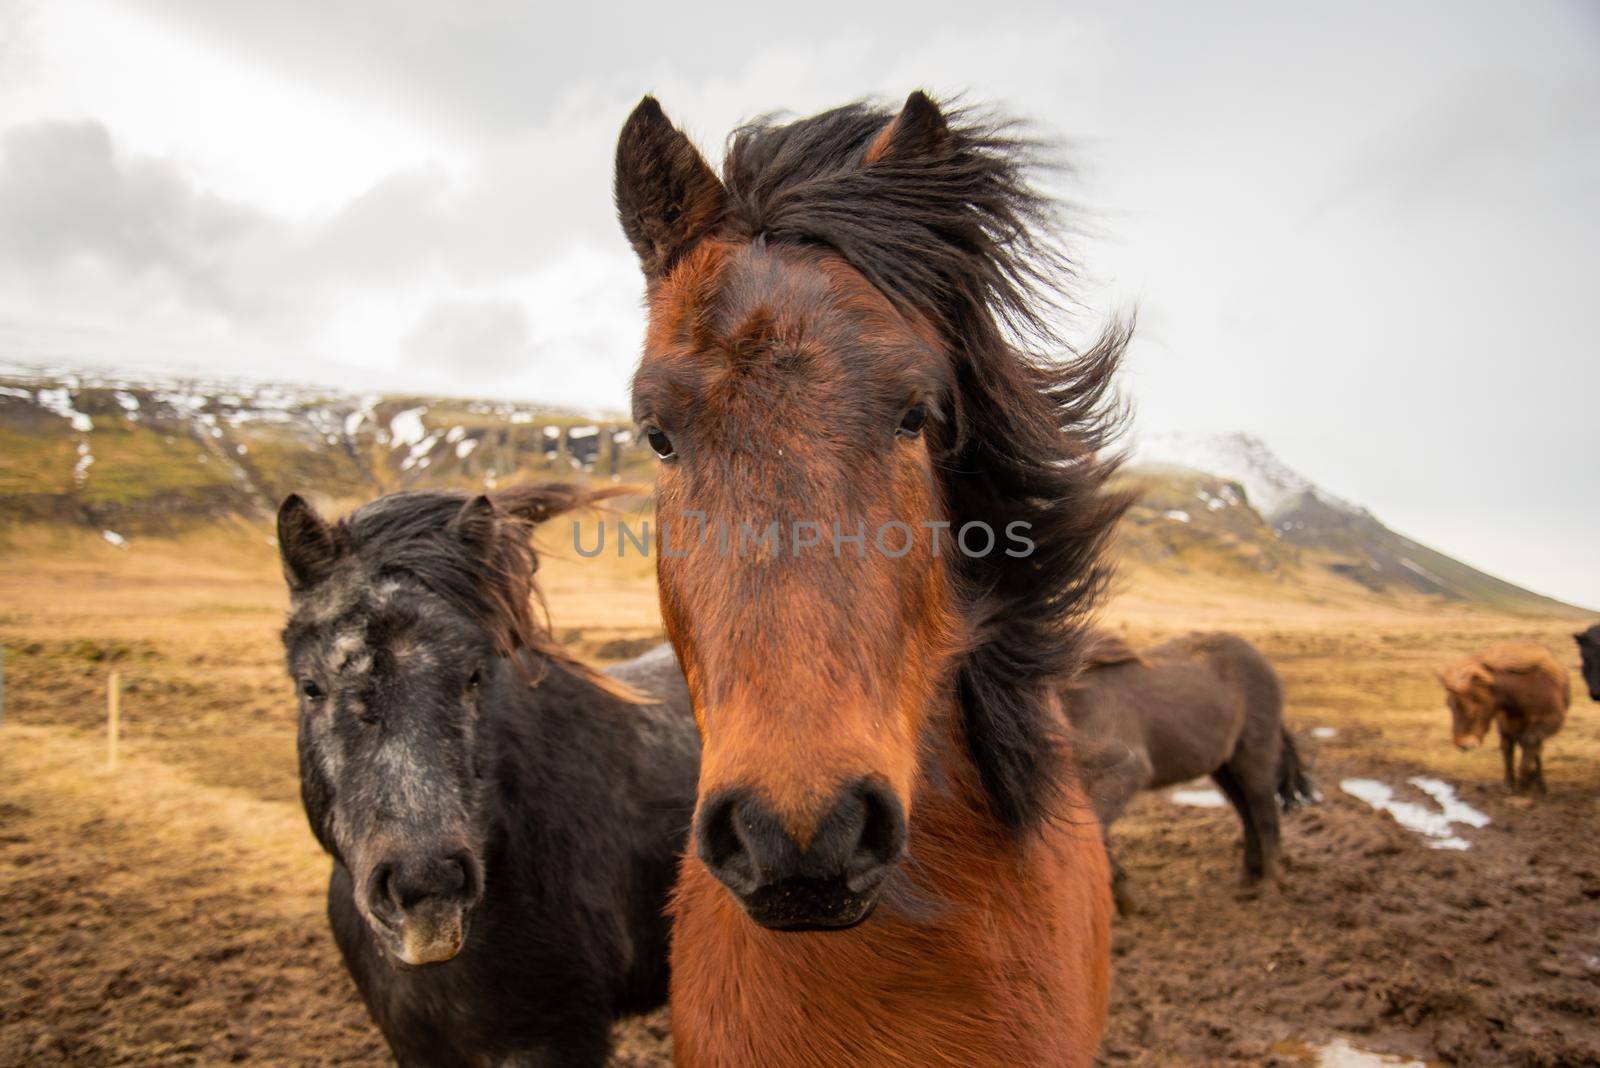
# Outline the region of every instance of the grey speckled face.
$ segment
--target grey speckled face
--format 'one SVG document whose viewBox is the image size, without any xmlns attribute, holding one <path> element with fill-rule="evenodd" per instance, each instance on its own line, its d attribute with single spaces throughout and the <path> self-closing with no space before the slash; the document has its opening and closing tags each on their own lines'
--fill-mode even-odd
<svg viewBox="0 0 1600 1068">
<path fill-rule="evenodd" d="M 373 576 L 347 561 L 310 588 L 296 592 L 284 639 L 300 705 L 299 744 L 303 800 L 319 841 L 351 872 L 358 907 L 378 940 L 399 962 L 415 965 L 450 959 L 459 951 L 482 886 L 482 808 L 478 756 L 480 696 L 501 667 L 485 630 L 443 599 L 402 575 Z"/>
</svg>

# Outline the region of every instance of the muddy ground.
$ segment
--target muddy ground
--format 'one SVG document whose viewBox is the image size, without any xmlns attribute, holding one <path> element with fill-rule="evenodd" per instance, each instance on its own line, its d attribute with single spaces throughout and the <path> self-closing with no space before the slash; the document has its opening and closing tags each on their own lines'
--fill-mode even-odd
<svg viewBox="0 0 1600 1068">
<path fill-rule="evenodd" d="M 1445 1064 L 1600 1065 L 1600 710 L 1578 691 L 1569 728 L 1547 748 L 1548 802 L 1524 803 L 1498 785 L 1498 752 L 1458 755 L 1445 743 L 1444 712 L 1425 669 L 1456 651 L 1514 633 L 1543 637 L 1568 661 L 1567 623 L 1376 606 L 1369 614 L 1210 600 L 1193 608 L 1140 606 L 1112 614 L 1138 641 L 1185 628 L 1191 618 L 1228 623 L 1263 644 L 1288 684 L 1290 718 L 1310 756 L 1325 803 L 1287 818 L 1284 845 L 1292 864 L 1280 889 L 1251 900 L 1236 894 L 1238 825 L 1230 810 L 1179 806 L 1163 794 L 1140 799 L 1115 835 L 1141 907 L 1117 923 L 1115 999 L 1102 1057 L 1105 1064 L 1312 1064 L 1319 1045 L 1341 1038 L 1363 1048 Z M 8 649 L 6 722 L 0 728 L 0 1064 L 385 1064 L 387 1057 L 338 961 L 320 912 L 327 864 L 306 831 L 295 792 L 292 707 L 279 672 L 275 630 L 281 600 L 271 571 L 257 558 L 207 568 L 180 551 L 135 567 L 123 558 L 0 569 L 0 643 Z M 1426 804 L 1406 779 L 1420 773 L 1445 779 L 1492 823 L 1459 830 L 1472 849 L 1444 851 L 1338 789 L 1344 777 L 1373 777 Z M 652 626 L 592 626 L 617 613 L 560 585 L 552 608 L 579 650 L 621 652 Z M 117 769 L 106 769 L 102 725 L 105 676 L 114 668 L 127 680 L 127 735 Z M 621 1029 L 617 1065 L 669 1064 L 663 1015 Z"/>
</svg>

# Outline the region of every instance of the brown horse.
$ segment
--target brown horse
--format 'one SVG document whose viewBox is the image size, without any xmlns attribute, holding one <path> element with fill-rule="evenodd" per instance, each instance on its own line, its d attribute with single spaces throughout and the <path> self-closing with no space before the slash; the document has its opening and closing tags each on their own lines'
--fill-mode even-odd
<svg viewBox="0 0 1600 1068">
<path fill-rule="evenodd" d="M 1452 736 L 1456 746 L 1465 752 L 1480 745 L 1492 724 L 1498 731 L 1506 784 L 1514 790 L 1542 795 L 1548 793 L 1542 772 L 1542 744 L 1562 728 L 1571 699 L 1569 674 L 1546 646 L 1533 641 L 1506 641 L 1457 660 L 1436 673 L 1445 690 L 1452 717 Z M 1514 767 L 1516 747 L 1522 750 L 1520 767 Z"/>
<path fill-rule="evenodd" d="M 657 453 L 658 575 L 665 626 L 685 669 L 704 746 L 696 824 L 676 896 L 672 991 L 675 1056 L 688 1066 L 957 1065 L 1089 1065 L 1108 1010 L 1110 901 L 1105 852 L 1063 736 L 1058 689 L 1077 667 L 1084 615 L 1106 581 L 1100 551 L 1127 501 L 1103 489 L 1115 465 L 1097 457 L 1119 420 L 1108 390 L 1127 334 L 1120 325 L 1072 362 L 1049 361 L 1048 288 L 1062 277 L 1053 206 L 1031 184 L 1032 145 L 966 111 L 948 116 L 918 92 L 897 115 L 858 103 L 785 125 L 762 122 L 734 134 L 720 178 L 649 97 L 630 116 L 617 147 L 616 199 L 623 228 L 641 260 L 648 288 L 648 334 L 633 390 L 636 419 Z"/>
<path fill-rule="evenodd" d="M 1249 886 L 1277 875 L 1280 854 L 1279 805 L 1289 809 L 1316 796 L 1283 719 L 1283 692 L 1274 668 L 1255 646 L 1234 634 L 1194 632 L 1138 653 L 1118 637 L 1101 634 L 1087 654 L 1088 668 L 1068 689 L 1065 698 L 1069 721 L 1082 737 L 1100 744 L 1106 752 L 1093 777 L 1092 797 L 1106 833 L 1137 791 L 1162 788 L 1209 774 L 1234 807 L 1244 828 L 1244 880 Z M 1114 893 L 1120 911 L 1132 908 L 1120 867 L 1113 860 Z"/>
</svg>

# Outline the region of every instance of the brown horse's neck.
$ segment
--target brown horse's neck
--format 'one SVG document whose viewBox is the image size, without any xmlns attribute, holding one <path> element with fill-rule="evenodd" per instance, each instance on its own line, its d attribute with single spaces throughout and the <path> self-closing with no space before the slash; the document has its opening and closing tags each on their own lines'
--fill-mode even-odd
<svg viewBox="0 0 1600 1068">
<path fill-rule="evenodd" d="M 931 721 L 937 731 L 912 808 L 907 858 L 897 878 L 907 881 L 863 924 L 843 932 L 776 932 L 757 927 L 693 856 L 685 859 L 677 892 L 673 966 L 673 1018 L 678 1064 L 700 1068 L 755 1064 L 799 1068 L 845 1063 L 874 1066 L 1026 1064 L 1089 1065 L 1105 1020 L 1109 983 L 1109 873 L 1098 827 L 1074 782 L 1062 798 L 1080 817 L 1051 822 L 1039 833 L 1013 831 L 994 815 L 960 737 L 953 705 Z"/>
</svg>

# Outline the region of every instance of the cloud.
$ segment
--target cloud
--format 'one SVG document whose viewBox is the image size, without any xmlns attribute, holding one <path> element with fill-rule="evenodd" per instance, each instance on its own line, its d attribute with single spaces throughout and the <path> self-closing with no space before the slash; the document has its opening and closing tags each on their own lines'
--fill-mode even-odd
<svg viewBox="0 0 1600 1068">
<path fill-rule="evenodd" d="M 291 311 L 281 299 L 282 286 L 259 284 L 283 264 L 285 228 L 252 209 L 198 190 L 173 166 L 163 161 L 117 153 L 109 132 L 99 122 L 38 122 L 8 130 L 0 140 L 0 290 L 9 304 L 64 312 L 81 303 L 91 315 L 171 318 L 185 314 L 269 330 Z"/>
<path fill-rule="evenodd" d="M 526 313 L 520 304 L 508 299 L 446 301 L 433 306 L 403 339 L 402 350 L 407 359 L 448 372 L 468 365 L 478 375 L 514 373 L 523 370 L 528 362 L 530 334 Z"/>
</svg>

